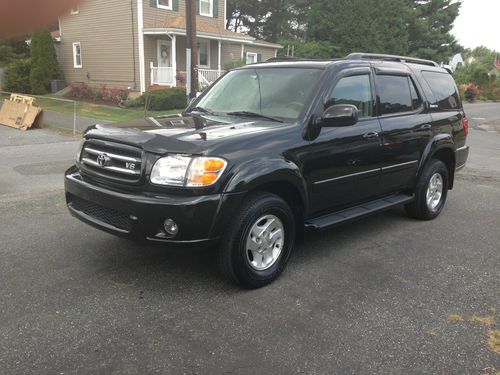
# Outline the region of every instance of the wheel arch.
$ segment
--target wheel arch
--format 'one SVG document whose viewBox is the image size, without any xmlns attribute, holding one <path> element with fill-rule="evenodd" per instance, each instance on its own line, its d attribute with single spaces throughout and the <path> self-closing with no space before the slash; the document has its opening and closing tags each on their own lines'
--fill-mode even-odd
<svg viewBox="0 0 500 375">
<path fill-rule="evenodd" d="M 418 171 L 417 181 L 426 166 L 430 160 L 435 159 L 441 160 L 446 165 L 448 172 L 448 189 L 450 190 L 454 187 L 455 167 L 456 163 L 455 152 L 455 146 L 452 137 L 446 133 L 435 137 L 431 140 L 424 151 Z"/>
<path fill-rule="evenodd" d="M 284 159 L 262 159 L 258 161 L 248 162 L 237 171 L 226 185 L 224 192 L 228 194 L 239 194 L 241 201 L 251 194 L 258 192 L 267 192 L 278 196 L 284 200 L 290 207 L 293 211 L 296 223 L 297 232 L 300 240 L 304 221 L 308 208 L 308 199 L 306 186 L 299 169 L 296 164 Z"/>
</svg>

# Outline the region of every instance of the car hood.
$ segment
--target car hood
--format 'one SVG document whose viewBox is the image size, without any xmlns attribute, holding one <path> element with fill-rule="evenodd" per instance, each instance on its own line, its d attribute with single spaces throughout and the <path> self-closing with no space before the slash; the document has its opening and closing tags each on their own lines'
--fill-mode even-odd
<svg viewBox="0 0 500 375">
<path fill-rule="evenodd" d="M 227 116 L 194 115 L 192 116 L 175 116 L 151 118 L 124 123 L 108 125 L 97 124 L 88 128 L 84 134 L 85 138 L 92 138 L 123 143 L 140 147 L 146 151 L 161 154 L 169 152 L 196 154 L 207 152 L 211 148 L 223 142 L 227 142 L 240 137 L 257 136 L 262 133 L 275 131 L 291 124 L 274 122 L 266 120 L 256 120 L 248 118 L 238 118 Z"/>
</svg>

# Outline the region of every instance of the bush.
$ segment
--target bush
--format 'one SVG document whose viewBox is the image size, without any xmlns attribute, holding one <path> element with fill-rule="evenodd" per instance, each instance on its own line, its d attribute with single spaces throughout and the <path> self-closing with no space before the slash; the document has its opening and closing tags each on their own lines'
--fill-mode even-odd
<svg viewBox="0 0 500 375">
<path fill-rule="evenodd" d="M 472 83 L 468 83 L 470 84 L 466 84 L 460 85 L 459 90 L 462 94 L 465 100 L 469 102 L 473 102 L 479 95 L 483 94 L 484 90 L 483 90 Z"/>
<path fill-rule="evenodd" d="M 47 30 L 33 33 L 31 44 L 30 46 L 32 59 L 32 67 L 30 77 L 32 92 L 36 94 L 47 94 L 50 90 L 51 80 L 61 77 L 55 50 L 50 32 Z"/>
<path fill-rule="evenodd" d="M 278 42 L 285 47 L 278 52 L 280 57 L 285 57 L 287 52 L 293 52 L 295 58 L 326 59 L 330 59 L 339 57 L 343 57 L 343 53 L 341 53 L 339 47 L 329 41 L 305 41 L 294 39 L 285 39 Z"/>
<path fill-rule="evenodd" d="M 223 67 L 224 70 L 228 71 L 246 65 L 246 61 L 243 59 L 235 59 L 237 60 L 232 60 L 225 63 Z"/>
<path fill-rule="evenodd" d="M 141 103 L 145 104 L 148 110 L 160 111 L 184 108 L 187 106 L 187 101 L 186 90 L 183 88 L 172 88 L 170 89 L 146 92 L 141 98 Z"/>
<path fill-rule="evenodd" d="M 127 99 L 130 92 L 128 89 L 114 88 L 108 88 L 105 86 L 99 88 L 95 88 L 91 87 L 86 84 L 82 83 L 74 83 L 76 84 L 71 84 L 71 88 L 67 96 L 77 99 L 82 99 L 86 100 L 99 101 L 114 104 L 123 104 Z"/>
<path fill-rule="evenodd" d="M 31 67 L 31 63 L 30 59 L 20 59 L 12 62 L 8 64 L 5 71 L 4 78 L 3 89 L 10 92 L 14 92 L 27 94 L 31 94 L 30 75 Z"/>
</svg>

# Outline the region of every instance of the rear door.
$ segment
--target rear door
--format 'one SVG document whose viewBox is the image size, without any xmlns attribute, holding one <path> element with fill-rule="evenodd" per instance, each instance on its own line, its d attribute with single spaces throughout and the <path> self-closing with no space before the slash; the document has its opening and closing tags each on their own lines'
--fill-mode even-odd
<svg viewBox="0 0 500 375">
<path fill-rule="evenodd" d="M 426 94 L 431 99 L 430 108 L 435 133 L 452 134 L 455 142 L 458 147 L 465 145 L 466 135 L 461 121 L 465 114 L 464 114 L 462 105 L 457 88 L 452 76 L 448 72 L 442 71 L 429 71 L 425 70 L 421 72 L 423 78 L 422 83 L 428 85 L 433 95 Z"/>
<path fill-rule="evenodd" d="M 376 88 L 380 122 L 382 129 L 383 160 L 378 195 L 383 195 L 408 189 L 414 185 L 419 162 L 426 146 L 433 134 L 432 125 L 432 119 L 424 103 L 422 92 L 418 82 L 409 70 L 388 70 L 376 69 Z"/>
<path fill-rule="evenodd" d="M 344 127 L 322 128 L 320 134 L 309 146 L 305 166 L 305 173 L 307 177 L 310 190 L 311 204 L 311 214 L 318 214 L 324 211 L 330 211 L 351 205 L 354 203 L 367 200 L 376 195 L 380 172 L 381 154 L 381 144 L 379 136 L 381 129 L 374 107 L 374 94 L 372 74 L 369 67 L 348 69 L 337 75 L 325 97 L 323 109 L 335 104 L 354 104 L 359 110 L 359 120 L 357 124 Z"/>
</svg>

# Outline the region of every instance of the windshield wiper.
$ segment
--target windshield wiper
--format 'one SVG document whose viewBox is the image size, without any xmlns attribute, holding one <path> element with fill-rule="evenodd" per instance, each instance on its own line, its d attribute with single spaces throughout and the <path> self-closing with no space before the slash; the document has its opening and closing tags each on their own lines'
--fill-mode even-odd
<svg viewBox="0 0 500 375">
<path fill-rule="evenodd" d="M 283 123 L 284 121 L 274 117 L 265 115 L 259 113 L 248 111 L 237 111 L 233 112 L 228 112 L 227 115 L 233 116 L 250 117 L 261 118 L 266 119 L 277 122 Z"/>
<path fill-rule="evenodd" d="M 214 112 L 208 109 L 201 107 L 195 107 L 191 109 L 190 110 L 190 111 L 186 113 L 189 113 L 196 112 L 212 115 L 216 114 Z"/>
</svg>

